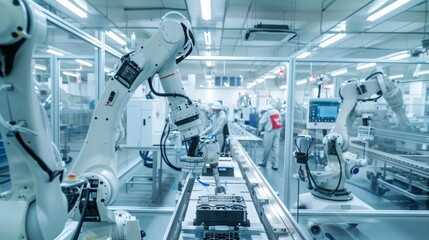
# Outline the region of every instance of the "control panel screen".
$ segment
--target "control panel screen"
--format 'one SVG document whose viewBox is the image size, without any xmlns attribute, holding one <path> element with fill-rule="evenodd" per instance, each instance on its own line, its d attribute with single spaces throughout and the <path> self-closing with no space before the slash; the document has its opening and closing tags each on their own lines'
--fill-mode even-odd
<svg viewBox="0 0 429 240">
<path fill-rule="evenodd" d="M 333 127 L 335 123 L 340 107 L 340 99 L 329 99 L 313 98 L 309 99 L 307 125 L 307 129 L 329 129 Z"/>
</svg>

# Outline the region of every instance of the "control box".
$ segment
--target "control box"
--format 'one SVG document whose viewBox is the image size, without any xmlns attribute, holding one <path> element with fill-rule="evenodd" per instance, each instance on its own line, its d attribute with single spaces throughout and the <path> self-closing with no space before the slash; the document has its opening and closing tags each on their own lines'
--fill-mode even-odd
<svg viewBox="0 0 429 240">
<path fill-rule="evenodd" d="M 134 147 L 151 147 L 154 145 L 159 145 L 162 132 L 164 127 L 166 114 L 165 111 L 165 99 L 155 99 L 131 98 L 127 106 L 126 137 L 127 145 Z"/>
<path fill-rule="evenodd" d="M 330 129 L 334 126 L 340 107 L 341 99 L 313 98 L 309 98 L 308 105 L 307 118 L 306 125 L 307 129 Z"/>
</svg>

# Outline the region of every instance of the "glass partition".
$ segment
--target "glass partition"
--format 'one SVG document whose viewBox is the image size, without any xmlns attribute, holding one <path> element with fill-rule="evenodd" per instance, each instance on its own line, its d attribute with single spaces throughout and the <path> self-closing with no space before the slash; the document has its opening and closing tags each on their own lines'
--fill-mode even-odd
<svg viewBox="0 0 429 240">
<path fill-rule="evenodd" d="M 397 235 L 399 230 L 392 226 L 403 228 L 403 237 L 407 238 L 419 236 L 425 230 L 405 231 L 409 226 L 407 218 L 413 218 L 416 223 L 421 220 L 418 212 L 406 210 L 429 210 L 429 181 L 428 146 L 427 76 L 425 71 L 429 68 L 429 64 L 411 63 L 368 62 L 360 63 L 352 61 L 334 62 L 328 60 L 324 62 L 297 62 L 294 78 L 295 88 L 293 138 L 289 138 L 295 151 L 308 152 L 308 164 L 298 164 L 293 156 L 288 157 L 293 161 L 291 172 L 296 177 L 289 179 L 289 188 L 290 210 L 300 221 L 301 226 L 309 230 L 309 236 L 314 237 L 326 236 L 334 233 L 347 238 L 354 238 L 359 235 L 374 239 L 378 236 L 376 231 L 391 232 L 394 239 L 404 239 Z M 330 118 L 323 115 L 323 109 L 327 107 L 320 102 L 326 99 L 341 99 L 343 94 L 353 94 L 359 90 L 375 92 L 364 101 L 357 101 L 351 110 L 356 119 L 347 123 L 345 117 L 343 125 L 336 125 L 336 133 L 350 136 L 350 146 L 343 148 L 344 162 L 337 157 L 328 140 L 341 141 L 335 138 L 328 138 L 334 123 L 328 127 L 320 127 L 331 122 Z M 368 80 L 371 74 L 380 70 L 391 78 L 402 91 L 403 95 L 396 93 L 391 95 L 390 105 L 380 94 L 380 88 L 354 89 L 347 93 L 342 86 L 347 83 L 367 84 L 372 79 L 376 81 L 376 76 Z M 343 201 L 338 197 L 339 174 L 346 176 L 345 185 L 346 191 L 351 193 L 352 200 Z M 344 101 L 336 118 L 337 123 L 348 109 Z M 402 118 L 400 109 L 397 115 L 392 109 L 392 105 L 400 106 L 401 98 L 404 104 Z M 314 189 L 328 186 L 332 187 L 322 194 Z M 311 137 L 311 144 L 302 145 L 300 141 Z M 377 224 L 377 230 L 370 223 L 379 222 L 383 218 L 383 224 Z M 371 211 L 363 218 L 362 211 Z M 312 100 L 320 97 L 319 102 Z M 299 149 L 299 145 L 307 150 Z M 296 205 L 302 209 L 297 211 Z"/>
<path fill-rule="evenodd" d="M 35 84 L 35 89 L 41 103 L 43 107 L 47 114 L 51 127 L 52 129 L 52 123 L 51 119 L 52 111 L 52 80 L 51 71 L 52 73 L 51 64 L 51 57 L 37 57 L 33 59 L 33 73 Z"/>
<path fill-rule="evenodd" d="M 212 113 L 210 107 L 215 101 L 220 101 L 228 116 L 230 131 L 239 141 L 252 159 L 257 165 L 262 161 L 264 149 L 263 144 L 263 131 L 258 128 L 259 119 L 262 115 L 264 108 L 268 103 L 280 111 L 284 124 L 287 112 L 286 109 L 286 94 L 285 90 L 287 73 L 288 71 L 286 59 L 272 60 L 253 58 L 245 58 L 229 60 L 209 60 L 204 61 L 196 60 L 186 60 L 178 65 L 188 94 L 194 99 L 199 101 L 202 106 L 200 118 L 205 126 L 209 126 Z M 278 153 L 279 157 L 279 170 L 275 171 L 271 169 L 271 165 L 268 162 L 267 167 L 259 169 L 271 184 L 274 190 L 282 194 L 283 190 L 283 184 L 286 184 L 285 178 L 283 174 L 284 163 L 283 159 L 284 153 L 285 139 L 284 128 L 280 132 L 280 140 Z M 188 91 L 187 84 L 193 84 L 196 88 L 192 91 Z"/>
<path fill-rule="evenodd" d="M 73 153 L 78 153 L 80 150 L 87 133 L 91 119 L 91 117 L 95 107 L 96 87 L 95 88 L 96 82 L 92 60 L 72 59 L 68 60 L 60 60 L 60 77 L 59 85 L 60 107 L 60 141 L 61 151 L 70 152 L 72 158 L 75 157 Z M 79 63 L 79 60 L 84 61 Z"/>
</svg>

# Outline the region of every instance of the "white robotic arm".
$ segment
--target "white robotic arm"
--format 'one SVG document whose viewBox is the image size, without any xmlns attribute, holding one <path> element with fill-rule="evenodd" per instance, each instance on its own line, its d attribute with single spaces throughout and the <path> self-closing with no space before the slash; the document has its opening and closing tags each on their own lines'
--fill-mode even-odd
<svg viewBox="0 0 429 240">
<path fill-rule="evenodd" d="M 171 118 L 185 139 L 191 141 L 190 149 L 181 168 L 192 169 L 192 172 L 202 171 L 201 163 L 207 162 L 212 163 L 217 163 L 219 151 L 205 155 L 199 150 L 204 149 L 216 150 L 213 146 L 216 142 L 202 141 L 199 136 L 200 132 L 199 107 L 187 97 L 184 90 L 177 64 L 190 54 L 194 45 L 194 41 L 189 22 L 179 13 L 180 20 L 171 17 L 171 13 L 164 16 L 158 31 L 141 48 L 122 57 L 120 65 L 116 72 L 107 85 L 95 109 L 85 142 L 81 151 L 71 172 L 90 182 L 90 200 L 87 206 L 88 210 L 84 214 L 82 202 L 78 205 L 80 211 L 76 211 L 75 219 L 83 218 L 86 223 L 83 227 L 93 231 L 99 226 L 104 229 L 103 223 L 112 227 L 110 234 L 116 238 L 131 238 L 123 230 L 123 223 L 130 224 L 134 227 L 127 227 L 128 231 L 133 228 L 131 237 L 139 234 L 139 229 L 134 218 L 122 212 L 110 212 L 106 206 L 114 200 L 118 189 L 118 182 L 116 166 L 115 136 L 120 115 L 134 92 L 144 81 L 149 80 L 150 85 L 154 75 L 159 74 L 162 85 L 169 103 Z"/>
<path fill-rule="evenodd" d="M 8 159 L 11 179 L 11 190 L 0 194 L 0 211 L 3 217 L 0 218 L 0 239 L 53 239 L 61 232 L 67 219 L 67 201 L 61 190 L 59 177 L 62 173 L 62 164 L 56 149 L 51 143 L 51 134 L 49 124 L 46 115 L 37 98 L 35 91 L 33 77 L 31 71 L 32 56 L 35 48 L 43 39 L 47 29 L 44 15 L 38 6 L 29 1 L 18 0 L 14 1 L 0 0 L 0 129 L 3 139 Z"/>
<path fill-rule="evenodd" d="M 14 1 L 0 0 L 0 92 L 0 127 L 9 161 L 12 184 L 11 191 L 0 194 L 0 211 L 6 217 L 0 218 L 0 237 L 7 239 L 54 239 L 61 231 L 66 223 L 68 210 L 75 209 L 74 217 L 85 222 L 82 232 L 90 233 L 82 237 L 88 237 L 103 233 L 114 239 L 137 239 L 142 238 L 138 221 L 126 212 L 110 212 L 106 206 L 114 200 L 117 193 L 118 183 L 116 166 L 115 137 L 120 115 L 136 88 L 144 81 L 159 72 L 164 89 L 168 94 L 172 118 L 184 137 L 192 142 L 189 155 L 216 164 L 218 157 L 214 142 L 199 139 L 198 106 L 190 101 L 186 96 L 176 64 L 191 53 L 194 41 L 188 22 L 183 17 L 179 20 L 168 17 L 163 20 L 159 29 L 141 48 L 123 57 L 115 75 L 109 82 L 94 112 L 87 137 L 71 172 L 80 178 L 63 182 L 61 190 L 59 175 L 63 172 L 61 161 L 56 149 L 51 146 L 51 139 L 48 121 L 35 93 L 31 73 L 32 54 L 37 43 L 41 42 L 46 32 L 46 21 L 44 15 L 37 6 L 30 1 L 18 0 Z M 64 193 L 76 197 L 72 189 L 87 183 L 77 204 L 67 203 Z"/>
<path fill-rule="evenodd" d="M 339 92 L 342 100 L 339 113 L 334 126 L 328 134 L 323 138 L 324 149 L 328 160 L 328 164 L 323 171 L 315 171 L 311 172 L 307 169 L 312 194 L 318 197 L 331 200 L 342 201 L 346 201 L 352 199 L 350 192 L 344 187 L 345 179 L 358 172 L 360 167 L 366 165 L 365 161 L 357 159 L 346 158 L 344 154 L 347 150 L 349 146 L 349 131 L 357 115 L 365 111 L 365 106 L 373 106 L 361 104 L 375 102 L 382 96 L 397 115 L 400 121 L 404 126 L 409 124 L 405 114 L 402 96 L 402 90 L 398 87 L 394 81 L 385 76 L 380 72 L 376 72 L 365 79 L 365 81 L 353 80 L 349 80 L 342 85 Z M 297 145 L 299 149 L 307 149 L 309 139 L 308 135 L 302 134 L 298 137 Z M 368 116 L 367 121 L 372 121 Z M 307 163 L 304 159 L 301 163 Z M 357 106 L 361 107 L 357 110 Z"/>
</svg>

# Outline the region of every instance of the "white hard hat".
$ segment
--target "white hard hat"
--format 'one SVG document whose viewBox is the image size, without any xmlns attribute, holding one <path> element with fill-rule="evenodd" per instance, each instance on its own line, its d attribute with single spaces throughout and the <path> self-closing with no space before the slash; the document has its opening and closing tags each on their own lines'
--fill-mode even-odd
<svg viewBox="0 0 429 240">
<path fill-rule="evenodd" d="M 265 110 L 267 111 L 273 109 L 273 106 L 269 104 L 265 106 Z"/>
<path fill-rule="evenodd" d="M 220 102 L 216 102 L 210 107 L 213 109 L 220 110 L 221 108 L 221 103 Z"/>
</svg>

